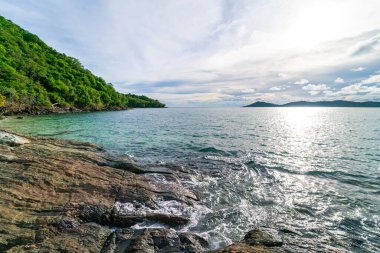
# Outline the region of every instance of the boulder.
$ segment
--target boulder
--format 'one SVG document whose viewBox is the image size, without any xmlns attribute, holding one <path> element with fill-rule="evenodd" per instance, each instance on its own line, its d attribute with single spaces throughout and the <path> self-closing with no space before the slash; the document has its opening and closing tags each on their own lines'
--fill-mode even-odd
<svg viewBox="0 0 380 253">
<path fill-rule="evenodd" d="M 257 227 L 248 232 L 245 236 L 244 239 L 229 246 L 214 251 L 214 253 L 234 253 L 236 252 L 247 253 L 281 253 L 286 251 L 281 247 L 283 244 L 282 238 L 279 235 L 277 230 L 271 228 L 261 227 Z"/>
</svg>

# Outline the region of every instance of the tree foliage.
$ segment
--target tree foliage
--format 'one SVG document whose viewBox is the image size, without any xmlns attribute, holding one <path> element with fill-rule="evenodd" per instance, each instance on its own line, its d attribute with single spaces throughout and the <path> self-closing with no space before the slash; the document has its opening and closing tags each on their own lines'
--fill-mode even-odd
<svg viewBox="0 0 380 253">
<path fill-rule="evenodd" d="M 5 96 L 0 94 L 0 108 L 5 106 L 6 104 L 6 97 Z"/>
<path fill-rule="evenodd" d="M 78 60 L 60 53 L 48 46 L 35 35 L 21 28 L 10 21 L 0 16 L 0 94 L 6 97 L 7 103 L 27 103 L 39 106 L 43 106 L 58 105 L 64 107 L 70 106 L 81 109 L 104 109 L 116 107 L 164 107 L 165 105 L 156 100 L 151 99 L 145 96 L 139 96 L 131 94 L 122 94 L 116 91 L 111 84 L 107 84 L 102 78 L 94 75 L 88 70 L 84 68 Z M 2 100 L 0 96 L 0 106 Z"/>
</svg>

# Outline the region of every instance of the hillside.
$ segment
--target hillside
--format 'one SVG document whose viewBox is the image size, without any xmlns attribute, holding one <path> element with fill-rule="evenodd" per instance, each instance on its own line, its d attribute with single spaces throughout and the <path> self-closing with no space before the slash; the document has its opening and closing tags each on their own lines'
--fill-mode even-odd
<svg viewBox="0 0 380 253">
<path fill-rule="evenodd" d="M 380 107 L 380 102 L 374 102 L 370 101 L 366 102 L 360 102 L 348 101 L 340 100 L 337 100 L 333 101 L 326 101 L 310 102 L 304 101 L 292 102 L 281 105 L 277 104 L 262 102 L 256 102 L 252 104 L 245 106 L 246 107 Z"/>
<path fill-rule="evenodd" d="M 93 110 L 124 109 L 130 107 L 164 107 L 165 105 L 156 100 L 151 99 L 145 96 L 139 96 L 131 94 L 122 94 L 116 91 L 111 84 L 107 84 L 102 78 L 94 75 L 88 70 L 84 68 L 78 60 L 58 52 L 44 43 L 35 35 L 21 28 L 5 18 L 0 16 L 0 107 L 2 112 L 24 112 L 35 113 L 53 110 Z"/>
</svg>

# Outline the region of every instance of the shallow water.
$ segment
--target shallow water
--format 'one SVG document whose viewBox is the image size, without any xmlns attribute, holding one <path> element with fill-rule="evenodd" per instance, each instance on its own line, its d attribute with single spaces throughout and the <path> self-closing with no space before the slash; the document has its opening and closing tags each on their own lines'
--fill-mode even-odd
<svg viewBox="0 0 380 253">
<path fill-rule="evenodd" d="M 201 192 L 201 203 L 193 210 L 197 222 L 186 228 L 200 234 L 211 241 L 213 247 L 219 247 L 241 238 L 253 225 L 274 225 L 295 231 L 303 236 L 305 248 L 318 249 L 322 252 L 332 247 L 341 248 L 354 252 L 380 252 L 380 109 L 363 108 L 175 108 L 161 109 L 137 109 L 128 111 L 88 113 L 28 117 L 21 120 L 10 118 L 0 122 L 0 127 L 32 134 L 95 142 L 114 152 L 128 154 L 145 163 L 161 162 L 178 164 L 198 170 L 204 178 L 198 182 L 188 182 L 189 187 Z"/>
</svg>

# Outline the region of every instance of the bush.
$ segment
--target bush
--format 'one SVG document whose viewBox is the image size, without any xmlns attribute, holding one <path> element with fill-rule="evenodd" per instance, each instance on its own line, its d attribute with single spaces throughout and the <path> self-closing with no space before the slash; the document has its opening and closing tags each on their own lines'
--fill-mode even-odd
<svg viewBox="0 0 380 253">
<path fill-rule="evenodd" d="M 0 94 L 0 108 L 5 106 L 6 104 L 6 97 L 5 96 Z"/>
</svg>

